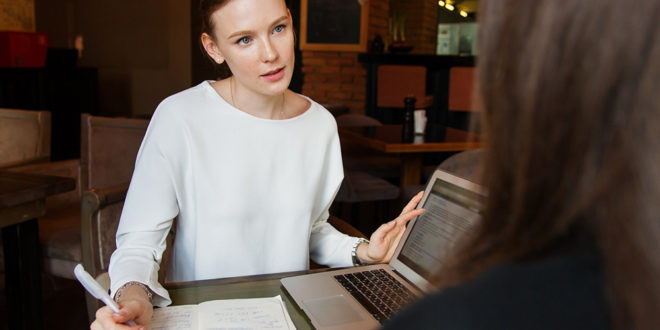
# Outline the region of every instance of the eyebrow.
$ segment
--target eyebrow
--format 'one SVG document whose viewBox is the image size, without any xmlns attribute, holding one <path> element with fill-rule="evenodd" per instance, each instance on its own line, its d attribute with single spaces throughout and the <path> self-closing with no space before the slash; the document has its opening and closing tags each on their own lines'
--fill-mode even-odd
<svg viewBox="0 0 660 330">
<path fill-rule="evenodd" d="M 227 37 L 227 39 L 231 39 L 235 37 L 244 35 L 249 34 L 253 31 L 247 30 L 242 30 L 244 31 L 240 31 L 233 33 Z M 274 22 L 270 25 L 272 26 L 276 25 L 281 22 L 288 19 L 288 16 L 281 16 L 281 17 L 273 21 Z"/>
</svg>

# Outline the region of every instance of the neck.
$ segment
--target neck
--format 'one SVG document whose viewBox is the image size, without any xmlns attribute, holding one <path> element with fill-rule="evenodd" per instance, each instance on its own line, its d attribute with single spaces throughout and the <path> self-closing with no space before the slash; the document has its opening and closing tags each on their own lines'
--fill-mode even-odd
<svg viewBox="0 0 660 330">
<path fill-rule="evenodd" d="M 273 96 L 247 92 L 245 89 L 237 88 L 237 84 L 235 79 L 232 75 L 229 82 L 230 88 L 230 100 L 233 106 L 238 109 L 254 116 L 261 118 L 278 120 L 286 118 L 285 97 L 285 93 Z"/>
</svg>

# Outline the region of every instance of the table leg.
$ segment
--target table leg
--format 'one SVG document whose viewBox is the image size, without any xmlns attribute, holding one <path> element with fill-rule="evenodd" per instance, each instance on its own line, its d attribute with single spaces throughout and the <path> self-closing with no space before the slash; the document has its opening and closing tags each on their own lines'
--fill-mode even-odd
<svg viewBox="0 0 660 330">
<path fill-rule="evenodd" d="M 38 232 L 38 222 L 36 218 L 21 223 L 4 227 L 2 231 L 5 265 L 5 279 L 8 313 L 8 329 L 41 329 L 41 281 Z"/>
<path fill-rule="evenodd" d="M 400 188 L 403 189 L 407 186 L 412 185 L 419 185 L 421 180 L 421 176 L 423 159 L 423 153 L 402 153 L 401 158 L 402 162 Z"/>
</svg>

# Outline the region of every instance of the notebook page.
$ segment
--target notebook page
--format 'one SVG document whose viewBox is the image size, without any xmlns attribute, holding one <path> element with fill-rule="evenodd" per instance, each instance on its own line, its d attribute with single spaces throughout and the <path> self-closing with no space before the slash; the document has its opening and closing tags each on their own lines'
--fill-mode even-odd
<svg viewBox="0 0 660 330">
<path fill-rule="evenodd" d="M 154 309 L 154 312 L 148 328 L 150 330 L 194 330 L 198 329 L 197 315 L 198 305 L 180 305 Z"/>
<path fill-rule="evenodd" d="M 199 304 L 198 312 L 201 329 L 240 329 L 244 330 L 251 329 L 295 329 L 283 302 L 279 295 L 274 297 L 268 298 L 239 299 L 207 301 Z"/>
</svg>

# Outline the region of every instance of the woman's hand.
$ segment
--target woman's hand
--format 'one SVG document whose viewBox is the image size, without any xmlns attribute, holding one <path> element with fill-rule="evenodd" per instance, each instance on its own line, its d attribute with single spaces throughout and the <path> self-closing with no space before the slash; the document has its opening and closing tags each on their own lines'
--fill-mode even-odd
<svg viewBox="0 0 660 330">
<path fill-rule="evenodd" d="M 99 309 L 96 313 L 96 320 L 91 324 L 90 329 L 94 330 L 121 329 L 145 329 L 151 318 L 153 313 L 153 307 L 147 295 L 141 287 L 134 285 L 129 285 L 123 291 L 119 302 L 120 308 L 119 313 L 114 313 L 109 307 L 105 306 Z M 138 325 L 132 326 L 123 324 L 129 321 L 133 321 Z"/>
<path fill-rule="evenodd" d="M 423 197 L 423 191 L 415 195 L 403 209 L 400 215 L 395 219 L 387 223 L 381 225 L 371 236 L 369 244 L 364 243 L 359 245 L 356 253 L 359 259 L 364 263 L 388 263 L 393 255 L 400 240 L 404 232 L 407 222 L 413 218 L 423 213 L 424 209 L 414 209 Z"/>
</svg>

